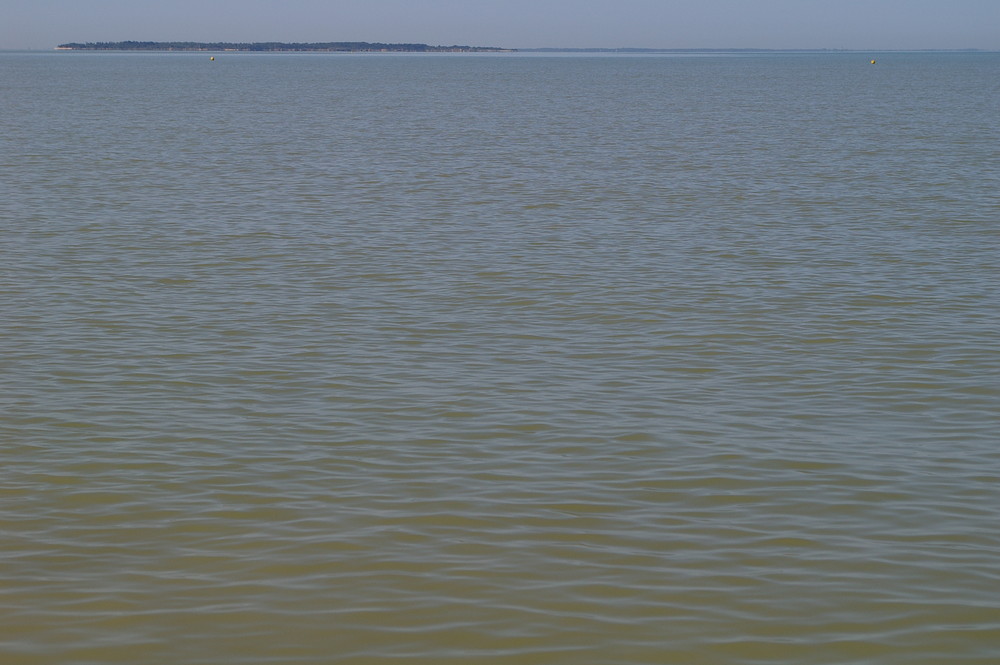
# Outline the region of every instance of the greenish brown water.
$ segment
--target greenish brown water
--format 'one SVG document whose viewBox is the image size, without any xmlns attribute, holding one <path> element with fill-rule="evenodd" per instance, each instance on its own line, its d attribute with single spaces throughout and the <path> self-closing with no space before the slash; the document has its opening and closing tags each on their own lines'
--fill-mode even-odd
<svg viewBox="0 0 1000 665">
<path fill-rule="evenodd" d="M 240 56 L 4 53 L 0 66 L 0 661 L 17 664 L 435 663 L 988 665 L 1000 661 L 1000 309 L 997 292 L 1000 227 L 1000 56 L 993 54 L 881 54 L 873 67 L 865 54 L 674 57 L 412 56 Z"/>
</svg>

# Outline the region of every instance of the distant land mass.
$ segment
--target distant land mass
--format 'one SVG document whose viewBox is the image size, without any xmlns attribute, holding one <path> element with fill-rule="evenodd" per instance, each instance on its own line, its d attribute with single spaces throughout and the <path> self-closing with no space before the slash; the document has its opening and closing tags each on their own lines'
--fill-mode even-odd
<svg viewBox="0 0 1000 665">
<path fill-rule="evenodd" d="M 252 52 L 429 52 L 511 52 L 515 49 L 462 45 L 440 46 L 412 43 L 327 42 L 313 43 L 255 42 L 254 43 L 122 41 L 118 42 L 96 42 L 59 44 L 56 50 L 119 51 L 227 51 Z"/>
</svg>

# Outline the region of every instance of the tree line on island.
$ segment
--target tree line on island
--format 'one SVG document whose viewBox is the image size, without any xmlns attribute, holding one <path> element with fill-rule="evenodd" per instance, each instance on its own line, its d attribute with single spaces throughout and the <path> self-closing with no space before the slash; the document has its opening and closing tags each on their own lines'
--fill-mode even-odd
<svg viewBox="0 0 1000 665">
<path fill-rule="evenodd" d="M 269 42 L 240 43 L 220 42 L 164 42 L 142 41 L 122 41 L 120 42 L 96 42 L 59 44 L 56 48 L 62 50 L 157 51 L 235 51 L 258 52 L 451 52 L 490 52 L 513 51 L 513 49 L 461 45 L 443 46 L 433 46 L 425 44 L 352 42 L 295 43 Z"/>
</svg>

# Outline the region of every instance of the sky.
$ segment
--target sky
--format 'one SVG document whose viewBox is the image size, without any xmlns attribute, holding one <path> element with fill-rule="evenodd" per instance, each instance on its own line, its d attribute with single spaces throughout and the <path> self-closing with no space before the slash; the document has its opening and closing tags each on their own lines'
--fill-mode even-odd
<svg viewBox="0 0 1000 665">
<path fill-rule="evenodd" d="M 340 41 L 403 42 L 530 48 L 547 47 L 570 48 L 746 48 L 895 50 L 975 48 L 1000 51 L 1000 0 L 0 0 L 0 49 L 50 49 L 64 42 L 111 41 L 272 41 L 295 42 Z"/>
</svg>

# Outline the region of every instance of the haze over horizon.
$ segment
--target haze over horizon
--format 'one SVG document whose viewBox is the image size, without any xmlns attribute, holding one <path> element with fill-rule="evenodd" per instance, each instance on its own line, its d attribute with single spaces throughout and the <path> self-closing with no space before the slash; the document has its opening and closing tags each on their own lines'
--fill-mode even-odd
<svg viewBox="0 0 1000 665">
<path fill-rule="evenodd" d="M 881 50 L 968 49 L 1000 50 L 1000 3 L 996 0 L 843 0 L 837 3 L 816 0 L 595 0 L 587 2 L 568 0 L 234 0 L 183 0 L 153 4 L 130 0 L 6 0 L 0 34 L 0 49 L 50 49 L 61 43 L 97 41 L 151 41 L 310 42 L 355 41 L 534 48 L 728 48 Z"/>
</svg>

